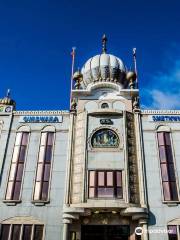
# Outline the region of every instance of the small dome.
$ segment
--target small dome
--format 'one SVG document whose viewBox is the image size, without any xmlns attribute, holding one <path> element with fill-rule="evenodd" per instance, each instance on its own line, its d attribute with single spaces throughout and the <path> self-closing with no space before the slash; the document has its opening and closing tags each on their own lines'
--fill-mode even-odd
<svg viewBox="0 0 180 240">
<path fill-rule="evenodd" d="M 10 105 L 15 106 L 16 105 L 15 101 L 8 97 L 3 97 L 5 98 L 0 99 L 0 104 L 3 105 Z"/>
<path fill-rule="evenodd" d="M 83 83 L 85 87 L 89 84 L 93 82 L 100 81 L 104 81 L 113 82 L 124 85 L 126 69 L 121 59 L 120 59 L 115 56 L 110 54 L 102 53 L 91 58 L 85 63 L 81 71 L 83 75 Z"/>
<path fill-rule="evenodd" d="M 0 99 L 0 105 L 10 105 L 15 107 L 16 106 L 16 102 L 12 99 L 11 99 L 10 95 L 10 91 L 8 88 L 7 94 L 4 98 Z"/>
</svg>

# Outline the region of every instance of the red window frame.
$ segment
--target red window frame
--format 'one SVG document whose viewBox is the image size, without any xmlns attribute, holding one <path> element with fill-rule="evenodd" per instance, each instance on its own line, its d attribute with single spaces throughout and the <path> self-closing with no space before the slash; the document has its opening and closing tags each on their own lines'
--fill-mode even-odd
<svg viewBox="0 0 180 240">
<path fill-rule="evenodd" d="M 35 187 L 34 192 L 33 200 L 36 201 L 46 201 L 48 200 L 49 190 L 50 173 L 51 169 L 52 159 L 54 140 L 54 132 L 42 132 L 41 136 L 41 140 L 40 144 L 38 160 L 36 175 Z"/>
<path fill-rule="evenodd" d="M 171 240 L 178 240 L 179 233 L 178 229 L 179 230 L 178 228 L 180 227 L 176 225 L 169 225 L 167 226 L 168 230 L 168 239 Z"/>
<path fill-rule="evenodd" d="M 20 200 L 20 194 L 22 185 L 22 181 L 24 169 L 24 165 L 26 156 L 27 148 L 29 137 L 29 132 L 18 132 L 16 136 L 15 144 L 13 154 L 8 181 L 5 199 L 8 200 L 16 200 L 14 201 Z"/>
<path fill-rule="evenodd" d="M 122 199 L 123 197 L 123 192 L 122 175 L 122 171 L 120 170 L 89 170 L 88 173 L 88 197 L 91 198 L 115 198 Z M 108 174 L 112 174 L 112 178 L 108 178 Z M 100 175 L 102 175 L 102 177 L 100 180 Z M 108 182 L 109 180 L 109 184 Z"/>
<path fill-rule="evenodd" d="M 159 151 L 160 164 L 161 172 L 161 176 L 163 192 L 164 200 L 167 201 L 178 201 L 178 195 L 176 179 L 175 172 L 173 156 L 171 144 L 170 133 L 168 132 L 158 132 L 157 135 Z"/>
</svg>

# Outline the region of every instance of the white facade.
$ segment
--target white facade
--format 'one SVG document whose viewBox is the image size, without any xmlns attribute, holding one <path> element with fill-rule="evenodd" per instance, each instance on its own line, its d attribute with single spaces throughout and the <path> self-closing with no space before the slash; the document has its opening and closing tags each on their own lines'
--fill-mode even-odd
<svg viewBox="0 0 180 240">
<path fill-rule="evenodd" d="M 180 111 L 172 110 L 169 111 L 161 110 L 158 111 L 148 110 L 142 112 L 142 125 L 144 146 L 145 164 L 146 166 L 145 171 L 147 184 L 146 186 L 148 195 L 149 215 L 149 223 L 148 230 L 153 231 L 167 229 L 167 225 L 175 225 L 179 226 L 180 213 L 179 196 L 180 170 L 179 149 L 180 127 L 180 121 L 172 121 L 175 119 L 170 119 L 170 121 L 159 121 L 155 122 L 151 121 L 150 122 L 151 116 L 160 116 L 179 117 Z M 178 192 L 178 199 L 175 201 L 166 201 L 164 200 L 162 184 L 162 178 L 160 165 L 159 150 L 158 152 L 157 132 L 159 127 L 165 131 L 169 131 L 171 136 L 171 142 L 172 146 L 173 158 L 175 169 L 176 180 Z M 149 239 L 159 239 L 168 240 L 168 234 L 162 233 L 153 233 L 149 234 Z"/>
<path fill-rule="evenodd" d="M 180 129 L 180 111 L 146 110 L 141 110 L 139 104 L 139 92 L 135 83 L 136 75 L 132 72 L 128 72 L 121 59 L 106 53 L 104 45 L 102 54 L 89 59 L 80 72 L 74 73 L 75 88 L 72 92 L 72 111 L 15 111 L 13 102 L 8 96 L 0 101 L 0 166 L 1 177 L 0 182 L 0 215 L 1 231 L 0 240 L 10 240 L 15 233 L 17 239 L 55 240 L 87 240 L 91 239 L 108 240 L 118 239 L 129 240 L 151 240 L 155 239 L 164 240 L 179 239 L 180 212 L 179 205 L 180 195 L 179 191 L 180 175 L 179 147 Z M 19 131 L 22 137 L 21 144 L 16 143 Z M 15 149 L 19 151 L 17 161 L 14 160 Z M 29 137 L 24 145 L 23 132 Z M 22 173 L 17 169 L 23 165 Z M 21 157 L 21 148 L 25 149 Z M 20 185 L 20 192 L 15 187 Z M 168 234 L 167 229 L 174 230 Z M 140 235 L 136 234 L 139 228 Z"/>
<path fill-rule="evenodd" d="M 0 218 L 1 224 L 10 225 L 13 229 L 13 225 L 17 224 L 21 225 L 21 234 L 23 233 L 22 224 L 36 226 L 43 225 L 43 239 L 62 239 L 63 225 L 61 216 L 62 216 L 66 167 L 68 134 L 69 128 L 69 113 L 61 111 L 15 111 L 10 113 L 1 113 L 0 118 L 3 122 L 1 130 L 1 134 L 0 141 L 1 141 L 0 148 L 1 158 L 0 156 L 1 170 L 0 197 Z M 51 171 L 49 181 L 48 199 L 44 200 L 34 200 L 35 183 L 39 150 L 41 134 L 44 131 L 52 131 L 52 127 L 54 129 L 55 139 L 53 147 L 53 155 L 51 161 Z M 27 150 L 25 158 L 20 195 L 18 199 L 6 199 L 7 186 L 12 164 L 11 165 L 16 136 L 21 130 L 25 131 L 29 131 L 29 137 Z M 62 122 L 22 122 L 22 119 L 27 116 L 36 117 L 41 116 L 45 117 L 62 118 Z M 11 234 L 10 239 L 12 239 L 13 232 L 11 229 L 10 234 Z M 1 239 L 6 239 L 1 236 Z"/>
</svg>

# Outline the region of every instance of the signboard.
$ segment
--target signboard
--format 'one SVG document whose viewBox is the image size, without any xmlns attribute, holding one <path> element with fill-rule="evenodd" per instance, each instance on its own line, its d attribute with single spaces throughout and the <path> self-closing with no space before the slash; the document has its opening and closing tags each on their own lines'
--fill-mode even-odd
<svg viewBox="0 0 180 240">
<path fill-rule="evenodd" d="M 148 116 L 149 121 L 157 122 L 161 121 L 166 122 L 180 122 L 180 115 L 150 115 L 152 116 Z"/>
<path fill-rule="evenodd" d="M 110 119 L 100 119 L 100 124 L 102 124 L 113 125 L 113 121 Z"/>
<path fill-rule="evenodd" d="M 22 116 L 19 118 L 19 122 L 28 123 L 58 123 L 62 122 L 62 116 Z"/>
</svg>

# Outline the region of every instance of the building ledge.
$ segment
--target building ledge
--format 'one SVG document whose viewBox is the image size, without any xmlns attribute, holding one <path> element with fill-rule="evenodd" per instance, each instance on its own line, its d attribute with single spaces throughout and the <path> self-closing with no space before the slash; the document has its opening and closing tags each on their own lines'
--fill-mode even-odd
<svg viewBox="0 0 180 240">
<path fill-rule="evenodd" d="M 64 206 L 63 210 L 63 214 L 64 213 L 70 214 L 69 213 L 71 214 L 72 213 L 84 213 L 85 209 L 84 211 L 84 208 L 78 207 Z"/>
<path fill-rule="evenodd" d="M 87 96 L 91 96 L 93 95 L 93 91 L 97 89 L 102 88 L 112 89 L 116 91 L 117 91 L 117 96 L 138 96 L 139 92 L 139 89 L 122 89 L 122 87 L 118 84 L 111 82 L 95 82 L 97 83 L 92 83 L 88 85 L 86 89 L 73 89 L 72 92 L 72 97 Z"/>
<path fill-rule="evenodd" d="M 97 208 L 99 207 L 93 208 L 85 208 L 75 207 L 75 205 L 74 203 L 72 208 L 72 205 L 68 206 L 65 206 L 63 210 L 63 219 L 65 219 L 69 221 L 73 221 L 75 219 L 79 219 L 80 216 L 89 216 L 93 213 L 104 213 L 111 212 L 112 214 L 117 213 L 115 214 L 119 214 L 122 216 L 128 217 L 132 217 L 132 220 L 147 219 L 148 217 L 148 209 L 146 208 L 136 206 L 126 207 L 125 209 L 119 208 L 113 208 L 112 206 L 108 208 Z"/>
<path fill-rule="evenodd" d="M 180 203 L 180 202 L 164 202 L 164 204 L 165 204 L 169 207 L 175 207 L 179 205 Z"/>
<path fill-rule="evenodd" d="M 4 203 L 8 206 L 15 206 L 20 203 L 21 203 L 21 200 L 3 200 L 3 204 Z"/>
<path fill-rule="evenodd" d="M 139 215 L 144 214 L 142 215 L 147 214 L 148 214 L 148 210 L 147 208 L 137 207 L 129 207 L 121 211 L 121 215 L 124 216 L 128 216 Z"/>
<path fill-rule="evenodd" d="M 125 203 L 124 200 L 103 200 L 97 199 L 99 200 L 87 199 L 89 200 L 85 203 L 70 204 L 70 207 L 75 208 L 90 208 L 94 209 L 99 208 L 103 209 L 104 208 L 112 208 L 112 209 L 116 208 L 120 208 L 123 209 L 121 208 L 135 207 L 139 207 L 139 205 L 135 204 L 133 204 Z"/>
<path fill-rule="evenodd" d="M 36 206 L 43 206 L 50 203 L 49 199 L 48 201 L 31 201 L 33 205 L 34 204 Z"/>
</svg>

